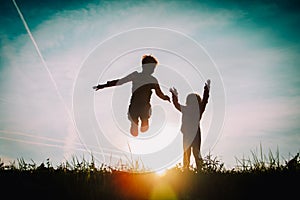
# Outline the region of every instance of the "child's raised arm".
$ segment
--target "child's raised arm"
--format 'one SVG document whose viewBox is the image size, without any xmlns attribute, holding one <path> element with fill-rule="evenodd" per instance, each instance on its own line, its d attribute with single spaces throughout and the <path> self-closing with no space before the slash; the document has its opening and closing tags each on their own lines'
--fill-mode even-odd
<svg viewBox="0 0 300 200">
<path fill-rule="evenodd" d="M 210 84 L 211 82 L 209 78 L 205 84 L 204 89 L 203 98 L 202 102 L 206 104 L 208 100 L 209 96 Z"/>
<path fill-rule="evenodd" d="M 205 83 L 203 95 L 203 98 L 200 104 L 200 106 L 203 113 L 206 107 L 206 105 L 208 102 L 210 87 L 210 83 L 212 82 L 208 79 L 206 83 Z"/>
<path fill-rule="evenodd" d="M 155 84 L 155 92 L 157 96 L 164 100 L 166 100 L 170 102 L 170 97 L 164 94 L 161 90 L 159 86 L 159 84 Z"/>
<path fill-rule="evenodd" d="M 172 94 L 172 100 L 173 104 L 177 110 L 179 110 L 181 113 L 181 106 L 178 101 L 178 93 L 176 89 L 177 88 L 172 87 L 174 88 L 170 88 L 169 90 Z"/>
</svg>

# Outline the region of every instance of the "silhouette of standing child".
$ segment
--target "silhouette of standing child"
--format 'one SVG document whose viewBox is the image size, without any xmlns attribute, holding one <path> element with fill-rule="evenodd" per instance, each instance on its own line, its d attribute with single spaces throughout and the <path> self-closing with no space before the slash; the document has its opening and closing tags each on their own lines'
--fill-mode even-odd
<svg viewBox="0 0 300 200">
<path fill-rule="evenodd" d="M 152 93 L 152 90 L 154 90 L 157 96 L 163 100 L 170 101 L 169 96 L 165 95 L 162 91 L 159 84 L 157 79 L 152 75 L 158 63 L 157 59 L 151 55 L 144 55 L 142 58 L 142 72 L 135 71 L 131 73 L 123 78 L 109 81 L 105 84 L 100 84 L 93 87 L 96 91 L 107 87 L 118 86 L 128 82 L 132 82 L 132 94 L 128 111 L 128 118 L 131 122 L 131 126 L 130 131 L 133 136 L 138 136 L 139 131 L 138 130 L 140 120 L 141 122 L 140 132 L 144 132 L 147 131 L 149 127 L 149 119 L 151 115 L 151 106 L 150 101 Z"/>
<path fill-rule="evenodd" d="M 208 102 L 210 86 L 210 80 L 208 80 L 204 87 L 203 100 L 198 94 L 194 93 L 189 94 L 186 98 L 186 105 L 180 105 L 178 102 L 178 92 L 174 87 L 169 89 L 172 94 L 172 101 L 176 109 L 182 113 L 182 118 L 181 131 L 183 135 L 183 148 L 184 152 L 183 157 L 183 165 L 184 169 L 188 169 L 190 165 L 191 150 L 193 151 L 193 155 L 195 159 L 197 170 L 200 170 L 202 166 L 202 162 L 203 162 L 200 150 L 201 140 L 200 119 L 201 121 L 202 116 Z"/>
</svg>

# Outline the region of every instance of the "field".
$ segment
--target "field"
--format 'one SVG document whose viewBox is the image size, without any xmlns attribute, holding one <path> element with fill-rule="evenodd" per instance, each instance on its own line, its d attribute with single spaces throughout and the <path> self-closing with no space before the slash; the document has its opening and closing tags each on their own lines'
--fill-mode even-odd
<svg viewBox="0 0 300 200">
<path fill-rule="evenodd" d="M 54 168 L 48 158 L 46 163 L 36 164 L 32 161 L 27 163 L 22 159 L 18 159 L 18 163 L 13 163 L 6 165 L 0 160 L 1 196 L 10 199 L 92 199 L 178 199 L 202 199 L 206 200 L 225 199 L 299 199 L 300 161 L 299 154 L 281 164 L 278 155 L 269 154 L 266 161 L 265 157 L 259 158 L 254 156 L 252 160 L 240 160 L 238 165 L 235 169 L 226 170 L 222 162 L 211 156 L 205 157 L 204 162 L 203 169 L 198 172 L 193 169 L 185 171 L 178 165 L 178 166 L 168 170 L 162 175 L 152 172 L 144 172 L 140 169 L 134 167 L 122 168 L 112 167 L 104 165 L 96 166 L 93 160 L 89 161 L 74 158 L 73 161 L 62 163 Z"/>
</svg>

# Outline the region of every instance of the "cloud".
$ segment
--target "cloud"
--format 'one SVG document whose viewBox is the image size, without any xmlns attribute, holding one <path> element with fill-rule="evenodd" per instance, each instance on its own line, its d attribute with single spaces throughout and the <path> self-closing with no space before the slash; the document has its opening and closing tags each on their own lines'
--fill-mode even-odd
<svg viewBox="0 0 300 200">
<path fill-rule="evenodd" d="M 246 135 L 259 136 L 271 134 L 278 132 L 288 134 L 289 130 L 294 128 L 298 126 L 297 122 L 297 118 L 300 113 L 298 104 L 300 96 L 291 98 L 289 97 L 262 99 L 249 99 L 249 101 L 244 101 L 238 104 L 232 105 L 227 108 L 228 113 L 227 116 L 229 116 L 226 122 L 227 135 Z"/>
</svg>

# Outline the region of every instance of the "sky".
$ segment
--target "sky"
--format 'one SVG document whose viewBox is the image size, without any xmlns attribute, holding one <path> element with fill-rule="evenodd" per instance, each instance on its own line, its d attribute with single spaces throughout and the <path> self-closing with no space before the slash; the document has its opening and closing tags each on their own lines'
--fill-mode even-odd
<svg viewBox="0 0 300 200">
<path fill-rule="evenodd" d="M 164 1 L 96 1 L 63 0 L 57 1 L 17 0 L 1 0 L 0 33 L 0 158 L 6 162 L 22 158 L 40 163 L 48 158 L 55 164 L 75 157 L 89 159 L 91 154 L 96 158 L 97 162 L 115 165 L 127 163 L 137 160 L 147 168 L 161 170 L 181 162 L 182 157 L 182 136 L 180 132 L 181 115 L 170 103 L 162 101 L 153 94 L 152 102 L 152 112 L 149 131 L 136 137 L 130 136 L 127 112 L 132 85 L 128 84 L 95 92 L 92 88 L 94 85 L 125 76 L 133 71 L 140 71 L 142 54 L 153 54 L 160 62 L 154 74 L 158 80 L 164 93 L 170 96 L 169 87 L 178 88 L 180 104 L 184 104 L 186 96 L 191 92 L 198 92 L 202 97 L 203 87 L 207 79 L 211 80 L 211 91 L 207 108 L 201 120 L 201 151 L 203 158 L 210 154 L 217 157 L 229 168 L 235 167 L 242 158 L 252 158 L 253 153 L 259 155 L 261 146 L 264 154 L 280 152 L 280 159 L 288 159 L 299 152 L 300 136 L 300 78 L 299 58 L 300 48 L 300 7 L 296 1 Z"/>
</svg>

